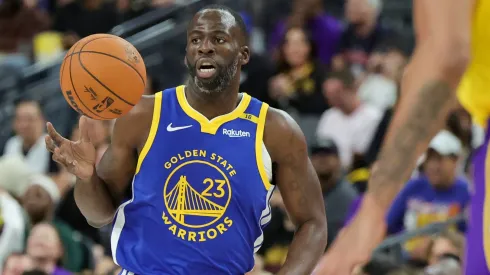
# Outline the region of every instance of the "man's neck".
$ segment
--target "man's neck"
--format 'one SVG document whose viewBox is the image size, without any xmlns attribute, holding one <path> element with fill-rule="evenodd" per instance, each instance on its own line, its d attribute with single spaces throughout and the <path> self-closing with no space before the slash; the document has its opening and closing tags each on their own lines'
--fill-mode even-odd
<svg viewBox="0 0 490 275">
<path fill-rule="evenodd" d="M 190 106 L 192 107 L 207 118 L 212 119 L 218 116 L 232 112 L 236 107 L 238 103 L 239 99 L 238 90 L 238 85 L 234 85 L 232 84 L 224 90 L 220 92 L 212 92 L 208 93 L 200 91 L 193 81 L 189 81 L 188 85 L 186 86 L 185 91 L 186 98 Z"/>
<path fill-rule="evenodd" d="M 25 151 L 29 151 L 36 143 L 38 139 L 27 139 L 23 138 L 22 141 L 22 149 Z"/>
</svg>

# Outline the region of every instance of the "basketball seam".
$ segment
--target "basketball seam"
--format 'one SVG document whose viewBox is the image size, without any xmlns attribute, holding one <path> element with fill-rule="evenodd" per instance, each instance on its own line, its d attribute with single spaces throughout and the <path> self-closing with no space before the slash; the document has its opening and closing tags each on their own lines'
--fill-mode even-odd
<svg viewBox="0 0 490 275">
<path fill-rule="evenodd" d="M 85 44 L 80 50 L 81 53 L 83 48 L 83 47 L 92 42 L 99 39 L 110 38 L 116 38 L 124 41 L 127 42 L 127 41 L 120 37 L 115 35 L 107 35 L 109 36 L 98 37 L 88 41 Z M 135 71 L 139 74 L 143 81 L 144 86 L 146 87 L 146 79 L 143 78 L 135 68 Z M 134 69 L 131 65 L 128 64 L 128 65 Z M 113 57 L 115 56 L 110 55 Z M 120 61 L 124 62 L 123 60 Z"/>
<path fill-rule="evenodd" d="M 73 47 L 73 52 L 69 54 L 65 55 L 65 56 L 64 60 L 69 57 L 76 53 L 75 50 L 76 52 L 76 44 L 77 46 L 80 41 L 81 43 L 81 40 L 79 40 L 79 41 L 75 43 L 72 47 Z M 105 36 L 101 37 L 97 37 L 87 41 L 86 42 L 84 45 L 84 46 L 96 40 L 105 38 L 109 38 L 112 36 Z M 82 47 L 83 49 L 83 46 Z"/>
<path fill-rule="evenodd" d="M 83 101 L 80 98 L 77 92 L 73 81 L 72 74 L 72 69 L 71 71 L 72 65 L 72 59 L 73 57 L 71 55 L 70 60 L 70 64 L 69 69 L 70 79 L 74 94 L 76 95 L 82 105 L 91 113 L 96 116 L 100 118 L 106 119 L 110 119 L 105 117 L 100 116 L 92 111 L 89 107 L 87 107 Z M 74 47 L 74 51 L 76 50 Z"/>
<path fill-rule="evenodd" d="M 81 57 L 80 53 L 83 49 L 88 43 L 85 44 L 85 46 L 84 44 L 78 53 L 77 51 L 79 62 L 83 70 L 85 71 L 96 81 L 103 87 L 112 94 L 127 104 L 131 106 L 135 106 L 135 104 L 129 102 L 121 97 L 115 93 L 110 89 L 96 77 L 84 66 L 82 60 L 81 62 Z"/>
<path fill-rule="evenodd" d="M 72 55 L 84 53 L 89 53 L 98 54 L 114 58 L 126 64 L 127 65 L 136 72 L 142 81 L 144 85 L 146 85 L 145 81 L 143 77 L 136 68 L 134 68 L 131 64 L 120 58 L 103 52 L 93 51 L 82 51 L 82 50 L 80 51 L 75 53 L 71 53 L 70 56 Z"/>
</svg>

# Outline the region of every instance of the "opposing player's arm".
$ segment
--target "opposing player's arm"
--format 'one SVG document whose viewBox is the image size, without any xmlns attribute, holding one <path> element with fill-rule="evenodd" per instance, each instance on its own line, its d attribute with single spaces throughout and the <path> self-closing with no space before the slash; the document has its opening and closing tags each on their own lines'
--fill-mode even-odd
<svg viewBox="0 0 490 275">
<path fill-rule="evenodd" d="M 273 161 L 277 164 L 276 177 L 276 182 L 282 196 L 289 215 L 297 230 L 290 247 L 286 261 L 278 274 L 310 274 L 318 260 L 325 250 L 327 242 L 327 227 L 324 203 L 318 178 L 308 156 L 308 151 L 305 139 L 301 130 L 294 120 L 284 112 L 269 107 L 267 116 L 264 137 L 264 141 Z"/>
<path fill-rule="evenodd" d="M 110 144 L 97 166 L 96 171 L 92 176 L 91 180 L 86 182 L 79 180 L 75 186 L 75 200 L 82 213 L 93 227 L 101 227 L 111 222 L 118 207 L 124 197 L 125 192 L 130 184 L 135 172 L 137 161 L 137 149 L 143 145 L 151 124 L 153 105 L 153 98 L 149 97 L 144 97 L 128 114 L 117 119 L 114 126 Z"/>
<path fill-rule="evenodd" d="M 372 207 L 378 207 L 383 211 L 378 211 L 382 217 L 397 193 L 414 169 L 417 159 L 426 149 L 431 139 L 444 125 L 451 109 L 456 105 L 456 89 L 469 61 L 471 18 L 474 12 L 474 6 L 475 0 L 462 1 L 454 0 L 437 0 L 433 1 L 415 0 L 414 5 L 415 24 L 417 36 L 417 44 L 411 63 L 407 66 L 402 82 L 402 92 L 400 102 L 390 126 L 387 138 L 379 155 L 379 159 L 372 172 L 366 202 L 375 202 Z"/>
</svg>

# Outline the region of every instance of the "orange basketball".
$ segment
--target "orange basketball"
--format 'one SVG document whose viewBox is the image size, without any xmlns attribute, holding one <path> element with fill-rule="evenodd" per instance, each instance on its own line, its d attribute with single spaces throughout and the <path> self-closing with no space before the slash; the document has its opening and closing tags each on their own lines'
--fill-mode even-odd
<svg viewBox="0 0 490 275">
<path fill-rule="evenodd" d="M 146 81 L 146 69 L 143 59 L 135 47 L 125 40 L 119 37 L 107 34 L 95 34 L 78 41 L 67 53 L 61 66 L 60 79 L 60 84 L 64 97 L 72 108 L 81 114 L 97 120 L 109 120 L 122 116 L 138 103 L 145 89 Z"/>
</svg>

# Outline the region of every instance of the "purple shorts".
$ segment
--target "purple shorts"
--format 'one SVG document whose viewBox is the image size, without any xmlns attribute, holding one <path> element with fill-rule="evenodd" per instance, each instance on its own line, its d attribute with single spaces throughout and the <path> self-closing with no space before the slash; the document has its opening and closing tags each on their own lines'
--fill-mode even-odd
<svg viewBox="0 0 490 275">
<path fill-rule="evenodd" d="M 466 255 L 464 265 L 465 275 L 490 275 L 490 152 L 489 148 L 490 138 L 490 119 L 489 121 L 484 144 L 474 152 L 473 161 L 473 172 L 474 192 L 471 201 L 470 217 L 468 227 L 466 243 Z"/>
</svg>

